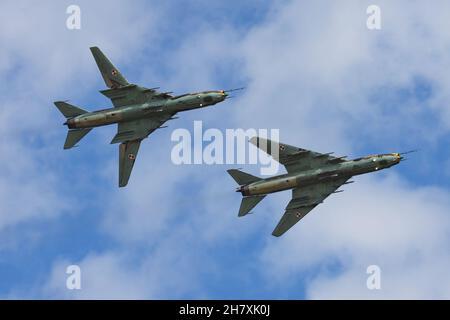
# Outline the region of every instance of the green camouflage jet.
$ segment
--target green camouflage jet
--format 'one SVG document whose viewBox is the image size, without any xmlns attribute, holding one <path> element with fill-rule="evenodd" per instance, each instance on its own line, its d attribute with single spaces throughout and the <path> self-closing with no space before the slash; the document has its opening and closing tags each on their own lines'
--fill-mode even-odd
<svg viewBox="0 0 450 320">
<path fill-rule="evenodd" d="M 127 185 L 138 151 L 141 141 L 169 120 L 176 119 L 175 113 L 214 105 L 225 100 L 231 90 L 206 91 L 197 93 L 190 93 L 177 96 L 173 96 L 170 92 L 160 92 L 155 88 L 146 88 L 128 82 L 119 71 L 97 47 L 90 48 L 106 85 L 110 88 L 99 92 L 111 99 L 114 107 L 93 112 L 89 112 L 63 101 L 54 102 L 56 106 L 67 120 L 64 124 L 68 126 L 69 131 L 63 149 L 69 149 L 73 147 L 91 130 L 95 127 L 118 123 L 118 131 L 111 143 L 120 143 L 119 150 L 119 188 Z"/>
<path fill-rule="evenodd" d="M 250 142 L 273 157 L 285 166 L 287 173 L 265 179 L 262 179 L 236 169 L 227 170 L 228 172 L 239 185 L 236 191 L 241 193 L 243 197 L 238 216 L 245 216 L 268 194 L 285 190 L 292 189 L 292 198 L 286 208 L 283 216 L 271 235 L 279 237 L 292 227 L 314 208 L 333 193 L 343 192 L 336 190 L 342 185 L 352 183 L 349 179 L 354 176 L 388 168 L 397 164 L 404 159 L 402 155 L 407 153 L 397 153 L 373 155 L 346 161 L 344 157 L 334 157 L 330 153 L 324 154 L 315 152 L 257 137 L 252 137 Z"/>
</svg>

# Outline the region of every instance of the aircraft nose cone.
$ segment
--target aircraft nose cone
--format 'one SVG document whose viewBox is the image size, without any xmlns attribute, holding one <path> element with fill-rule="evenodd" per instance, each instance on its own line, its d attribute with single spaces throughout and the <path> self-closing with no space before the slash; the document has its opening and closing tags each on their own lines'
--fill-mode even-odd
<svg viewBox="0 0 450 320">
<path fill-rule="evenodd" d="M 394 160 L 395 163 L 399 163 L 402 159 L 401 155 L 399 153 L 395 153 L 393 154 Z"/>
<path fill-rule="evenodd" d="M 222 90 L 223 91 L 220 91 L 218 96 L 218 100 L 221 101 L 225 100 L 227 98 L 228 94 L 226 93 Z"/>
</svg>

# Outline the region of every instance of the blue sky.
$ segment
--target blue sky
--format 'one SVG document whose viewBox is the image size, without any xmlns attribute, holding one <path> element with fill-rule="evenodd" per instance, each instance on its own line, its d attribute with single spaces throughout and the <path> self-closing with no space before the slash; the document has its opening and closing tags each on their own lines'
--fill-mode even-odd
<svg viewBox="0 0 450 320">
<path fill-rule="evenodd" d="M 114 0 L 111 5 L 80 1 L 82 30 L 68 31 L 65 26 L 66 8 L 73 2 L 44 2 L 38 7 L 26 1 L 4 1 L 0 8 L 11 15 L 0 23 L 0 72 L 2 100 L 0 104 L 0 161 L 4 169 L 0 174 L 0 298 L 194 298 L 282 298 L 305 299 L 328 298 L 449 298 L 450 231 L 449 202 L 450 153 L 448 147 L 450 116 L 447 102 L 450 97 L 449 55 L 450 33 L 444 13 L 450 6 L 443 2 L 430 9 L 425 1 L 378 1 L 382 14 L 382 30 L 370 31 L 365 26 L 367 2 L 361 1 L 229 1 L 187 1 L 182 7 L 175 1 L 135 1 L 133 7 Z M 268 197 L 246 218 L 237 218 L 240 197 L 225 169 L 238 166 L 175 165 L 170 162 L 171 132 L 178 127 L 193 130 L 193 120 L 202 120 L 204 128 L 280 129 L 280 140 L 297 146 L 354 157 L 372 153 L 420 149 L 399 166 L 378 174 L 360 177 L 341 194 L 332 197 L 279 240 L 270 235 L 290 197 L 289 191 Z M 94 130 L 75 149 L 62 150 L 66 132 L 62 117 L 51 102 L 62 99 L 90 110 L 111 105 L 98 91 L 105 87 L 88 47 L 99 45 L 130 82 L 177 93 L 247 86 L 237 97 L 211 108 L 184 113 L 143 142 L 128 188 L 117 189 L 117 145 L 108 145 L 116 130 L 113 126 Z M 83 289 L 72 291 L 65 289 L 65 268 L 71 264 L 81 265 Z M 382 269 L 382 291 L 371 291 L 366 288 L 366 268 L 373 263 Z M 257 175 L 258 165 L 238 165 Z"/>
</svg>

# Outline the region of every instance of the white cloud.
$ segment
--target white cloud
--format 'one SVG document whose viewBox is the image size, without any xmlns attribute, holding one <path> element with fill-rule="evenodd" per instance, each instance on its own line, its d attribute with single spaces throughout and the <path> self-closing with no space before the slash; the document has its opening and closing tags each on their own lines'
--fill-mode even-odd
<svg viewBox="0 0 450 320">
<path fill-rule="evenodd" d="M 252 90 L 244 100 L 246 107 L 239 116 L 241 124 L 249 118 L 263 125 L 273 123 L 282 128 L 281 139 L 291 143 L 324 151 L 351 152 L 362 136 L 385 145 L 405 145 L 413 139 L 415 144 L 426 144 L 448 133 L 447 114 L 440 97 L 447 96 L 450 82 L 441 70 L 450 61 L 445 49 L 450 42 L 450 34 L 437 26 L 445 20 L 441 15 L 443 8 L 438 6 L 423 12 L 423 4 L 408 5 L 404 2 L 380 2 L 383 16 L 383 30 L 374 32 L 365 29 L 365 5 L 352 2 L 309 4 L 295 2 L 282 9 L 272 22 L 254 31 L 247 40 L 248 72 L 253 75 Z M 443 244 L 448 243 L 449 217 L 448 189 L 410 186 L 402 178 L 382 180 L 378 177 L 358 179 L 346 195 L 331 198 L 307 217 L 279 241 L 269 241 L 261 260 L 269 280 L 276 286 L 283 287 L 288 279 L 299 278 L 308 273 L 306 292 L 309 298 L 445 298 L 449 296 L 444 270 L 448 268 L 449 256 Z M 432 83 L 431 109 L 426 110 L 426 104 L 416 99 L 411 103 L 394 105 L 394 110 L 384 110 L 385 106 L 373 103 L 370 98 L 375 89 L 395 87 L 411 89 L 412 82 L 416 76 L 422 76 Z M 366 266 L 379 263 L 383 270 L 384 289 L 376 295 L 365 288 Z M 331 272 L 321 268 L 337 261 L 341 264 L 342 272 Z M 441 124 L 431 126 L 423 116 L 432 114 Z M 392 177 L 396 168 L 387 173 Z M 256 110 L 262 110 L 255 119 Z M 291 121 L 293 114 L 299 115 Z"/>
<path fill-rule="evenodd" d="M 143 146 L 130 183 L 126 190 L 106 191 L 111 203 L 106 206 L 103 230 L 117 241 L 118 247 L 109 252 L 91 253 L 78 261 L 87 275 L 85 290 L 75 297 L 93 298 L 178 297 L 209 296 L 202 278 L 205 273 L 220 274 L 220 262 L 207 257 L 208 249 L 224 243 L 234 243 L 238 249 L 243 243 L 268 238 L 264 248 L 256 248 L 252 256 L 260 256 L 253 271 L 265 277 L 270 288 L 284 288 L 291 279 L 305 279 L 305 290 L 308 298 L 448 298 L 445 273 L 449 266 L 449 256 L 445 249 L 450 228 L 448 192 L 445 188 L 411 185 L 392 168 L 385 175 L 361 178 L 344 193 L 330 198 L 279 240 L 269 236 L 286 204 L 287 194 L 267 197 L 255 210 L 255 216 L 237 219 L 238 197 L 233 192 L 234 186 L 222 167 L 175 167 L 168 162 L 171 146 L 168 133 L 156 133 Z M 184 88 L 186 84 L 199 89 L 217 86 L 222 78 L 238 81 L 249 79 L 249 87 L 225 108 L 214 108 L 182 115 L 183 119 L 206 118 L 210 126 L 281 128 L 281 139 L 285 142 L 325 152 L 357 153 L 368 144 L 381 148 L 430 143 L 448 134 L 450 120 L 445 102 L 450 94 L 450 83 L 447 72 L 450 61 L 446 49 L 450 43 L 444 15 L 446 3 L 431 7 L 422 2 L 380 2 L 383 20 L 382 31 L 366 30 L 366 3 L 321 1 L 317 2 L 292 2 L 275 5 L 265 21 L 245 34 L 234 26 L 212 27 L 185 34 L 178 51 L 172 53 L 173 75 L 167 77 L 167 87 Z M 102 39 L 112 53 L 128 63 L 129 52 L 120 52 L 120 48 L 131 46 L 136 52 L 148 26 L 134 25 L 136 33 L 120 30 L 123 22 L 113 25 L 120 36 L 104 32 L 103 22 L 119 14 L 115 11 L 99 17 L 89 39 Z M 391 88 L 411 90 L 417 75 L 432 83 L 431 97 L 426 103 L 415 97 L 388 110 L 372 98 L 377 92 L 384 93 Z M 68 297 L 61 286 L 61 264 L 56 264 L 44 293 L 46 297 Z M 378 264 L 382 269 L 382 291 L 367 291 L 365 269 L 369 264 Z M 98 77 L 91 61 L 78 71 L 69 66 L 70 76 Z M 116 178 L 116 159 L 111 159 L 102 175 Z M 146 247 L 136 261 L 125 253 L 136 247 Z M 431 127 L 424 115 L 432 115 L 439 123 Z M 80 92 L 90 90 L 92 83 L 81 84 Z M 7 65 L 12 57 L 8 54 L 0 65 Z M 133 10 L 128 18 L 135 21 L 137 13 Z M 78 50 L 85 52 L 86 44 L 82 41 Z M 180 119 L 177 125 L 190 125 L 188 121 Z M 161 12 L 156 21 L 164 21 L 165 14 Z M 122 42 L 126 34 L 136 35 Z M 130 267 L 127 258 L 137 263 Z M 229 72 L 220 68 L 231 65 Z M 230 70 L 238 74 L 230 77 Z M 71 57 L 76 61 L 78 52 Z"/>
<path fill-rule="evenodd" d="M 374 297 L 391 298 L 442 298 L 448 296 L 448 285 L 444 270 L 448 268 L 449 256 L 444 244 L 449 242 L 448 231 L 450 227 L 450 221 L 448 217 L 449 193 L 436 188 L 416 188 L 406 185 L 392 176 L 381 180 L 373 178 L 357 178 L 358 183 L 345 188 L 348 192 L 330 198 L 276 243 L 272 241 L 261 258 L 268 277 L 276 280 L 274 286 L 282 285 L 286 280 L 311 270 L 324 268 L 328 264 L 337 262 L 342 269 L 331 275 L 326 272 L 319 273 L 312 278 L 307 294 L 311 298 L 370 298 Z M 382 291 L 375 293 L 366 289 L 366 267 L 375 264 L 382 268 Z M 282 248 L 289 248 L 288 252 Z"/>
<path fill-rule="evenodd" d="M 67 188 L 64 183 L 69 175 L 75 189 L 80 176 L 72 175 L 62 168 L 65 160 L 62 149 L 65 133 L 61 125 L 63 118 L 53 105 L 53 101 L 65 98 L 80 96 L 82 92 L 92 90 L 93 84 L 100 84 L 99 75 L 88 48 L 92 45 L 100 45 L 119 61 L 123 57 L 132 55 L 141 44 L 143 39 L 151 40 L 157 15 L 153 12 L 146 14 L 147 19 L 136 19 L 142 17 L 142 13 L 134 6 L 103 5 L 98 2 L 78 1 L 82 11 L 82 29 L 78 31 L 69 31 L 65 25 L 67 6 L 71 3 L 46 1 L 35 4 L 25 1 L 3 1 L 0 6 L 0 11 L 9 13 L 0 22 L 0 40 L 2 47 L 0 54 L 0 72 L 2 99 L 0 103 L 0 161 L 2 168 L 0 175 L 0 230 L 22 223 L 29 223 L 56 216 L 69 211 L 69 207 L 74 204 L 76 190 Z M 115 23 L 104 21 L 119 21 L 128 25 L 126 29 Z M 127 52 L 121 51 L 126 46 Z"/>
<path fill-rule="evenodd" d="M 42 289 L 41 295 L 47 298 L 52 298 L 57 297 L 67 299 L 96 299 L 100 298 L 105 299 L 136 299 L 148 293 L 148 286 L 144 281 L 131 271 L 135 268 L 126 262 L 121 256 L 115 253 L 107 253 L 87 255 L 79 266 L 81 271 L 80 277 L 81 289 L 69 290 L 66 286 L 66 280 L 69 276 L 66 272 L 68 266 L 73 264 L 68 261 L 59 261 L 55 263 L 48 281 Z"/>
</svg>

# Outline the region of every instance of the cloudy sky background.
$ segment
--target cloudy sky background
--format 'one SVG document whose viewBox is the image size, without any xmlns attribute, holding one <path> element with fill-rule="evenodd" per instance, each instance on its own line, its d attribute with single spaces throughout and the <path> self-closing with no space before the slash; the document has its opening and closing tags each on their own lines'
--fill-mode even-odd
<svg viewBox="0 0 450 320">
<path fill-rule="evenodd" d="M 425 1 L 187 1 L 181 6 L 178 1 L 132 1 L 133 5 L 118 1 L 42 1 L 38 6 L 30 1 L 1 1 L 0 11 L 8 13 L 0 22 L 0 241 L 0 298 L 193 298 L 290 298 L 294 299 L 385 298 L 450 298 L 450 148 L 450 30 L 448 20 L 450 2 L 437 0 L 432 7 Z M 193 120 L 202 120 L 204 128 L 277 128 L 283 142 L 322 152 L 330 152 L 355 157 L 367 154 L 421 149 L 399 166 L 383 172 L 355 178 L 357 183 L 344 187 L 346 192 L 332 196 L 280 239 L 270 236 L 290 197 L 290 191 L 269 196 L 254 211 L 254 215 L 237 218 L 240 197 L 225 170 L 237 166 L 221 165 L 176 166 L 170 162 L 172 129 L 181 128 L 193 130 Z M 63 99 L 90 110 L 111 105 L 98 91 L 105 87 L 88 47 L 98 45 L 131 82 L 176 93 L 247 86 L 237 97 L 211 108 L 184 113 L 166 129 L 159 130 L 143 143 L 128 188 L 117 189 L 117 146 L 108 145 L 116 130 L 114 126 L 93 130 L 74 150 L 62 150 L 66 132 L 61 115 L 51 102 Z M 82 269 L 82 290 L 66 290 L 66 266 L 77 263 Z M 373 31 L 366 29 L 366 8 L 373 3 L 381 7 L 382 30 Z M 81 30 L 73 31 L 66 29 L 66 8 L 72 3 L 81 6 Z M 377 264 L 381 269 L 381 290 L 366 289 L 366 267 Z M 246 165 L 243 170 L 259 175 L 259 165 Z"/>
</svg>

